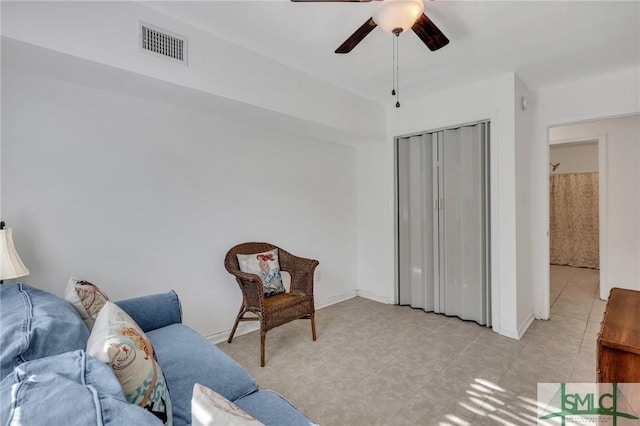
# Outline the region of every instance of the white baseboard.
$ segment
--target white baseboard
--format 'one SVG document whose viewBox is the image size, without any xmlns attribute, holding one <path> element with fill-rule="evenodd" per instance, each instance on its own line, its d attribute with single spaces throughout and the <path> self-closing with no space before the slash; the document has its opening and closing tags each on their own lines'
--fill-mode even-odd
<svg viewBox="0 0 640 426">
<path fill-rule="evenodd" d="M 365 290 L 357 290 L 357 296 L 358 296 L 372 300 L 380 303 L 389 304 L 393 304 L 393 302 L 386 297 L 375 294 Z"/>
<path fill-rule="evenodd" d="M 259 321 L 244 323 L 239 324 L 239 325 L 234 336 L 235 337 L 250 333 L 259 330 Z M 207 340 L 215 344 L 226 342 L 232 329 L 228 329 L 211 335 L 205 336 Z"/>
<path fill-rule="evenodd" d="M 499 335 L 511 338 L 517 340 L 519 340 L 518 332 L 519 331 L 510 329 L 501 328 L 497 331 Z"/>
<path fill-rule="evenodd" d="M 344 294 L 332 297 L 319 302 L 317 300 L 315 306 L 317 310 L 339 303 L 353 298 L 359 295 L 357 290 L 353 290 Z"/>
<path fill-rule="evenodd" d="M 532 311 L 525 320 L 519 325 L 517 330 L 507 329 L 501 328 L 498 332 L 500 335 L 514 339 L 519 340 L 523 337 L 525 333 L 535 319 L 534 313 Z"/>
<path fill-rule="evenodd" d="M 529 315 L 518 328 L 518 335 L 517 339 L 520 340 L 524 335 L 535 319 L 534 313 L 532 311 Z"/>
</svg>

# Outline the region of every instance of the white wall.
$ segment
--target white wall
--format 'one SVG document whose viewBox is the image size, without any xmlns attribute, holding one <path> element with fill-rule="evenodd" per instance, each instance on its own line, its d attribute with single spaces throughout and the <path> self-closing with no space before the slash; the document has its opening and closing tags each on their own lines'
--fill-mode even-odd
<svg viewBox="0 0 640 426">
<path fill-rule="evenodd" d="M 132 97 L 10 70 L 2 69 L 2 217 L 14 231 L 15 242 L 22 259 L 32 272 L 23 281 L 61 295 L 70 274 L 96 282 L 114 300 L 175 289 L 183 302 L 185 322 L 206 336 L 226 337 L 242 300 L 237 284 L 223 268 L 223 257 L 231 246 L 242 241 L 268 240 L 299 255 L 319 259 L 321 272 L 316 283 L 316 301 L 319 306 L 356 294 L 356 148 L 339 144 L 262 129 L 238 116 L 235 120 L 210 111 Z M 156 87 L 160 91 L 171 89 L 164 82 Z"/>
<path fill-rule="evenodd" d="M 632 69 L 618 71 L 586 79 L 573 81 L 545 88 L 536 92 L 534 102 L 535 122 L 533 130 L 533 144 L 531 161 L 534 165 L 531 170 L 532 217 L 531 238 L 533 246 L 533 259 L 532 278 L 535 300 L 534 305 L 537 318 L 549 318 L 550 307 L 549 298 L 549 244 L 548 167 L 549 127 L 558 125 L 623 115 L 640 112 L 640 66 Z M 640 162 L 637 154 L 629 153 L 633 156 Z M 635 259 L 636 265 L 640 256 Z"/>
<path fill-rule="evenodd" d="M 531 317 L 529 309 L 518 296 L 519 291 L 526 295 L 523 299 L 530 298 L 531 291 L 525 282 L 521 287 L 516 278 L 516 145 L 515 116 L 516 76 L 510 73 L 451 90 L 434 94 L 421 100 L 403 103 L 401 108 L 388 110 L 388 136 L 386 142 L 358 147 L 358 195 L 359 199 L 358 232 L 358 272 L 359 288 L 381 300 L 396 301 L 395 238 L 394 137 L 403 135 L 453 126 L 487 119 L 491 120 L 491 149 L 492 280 L 494 311 L 494 330 L 510 337 L 520 337 L 528 325 L 518 319 Z M 518 93 L 525 90 L 519 86 Z"/>
<path fill-rule="evenodd" d="M 394 207 L 394 156 L 392 143 L 380 142 L 374 144 L 360 145 L 357 149 L 357 186 L 358 190 L 357 255 L 357 272 L 359 293 L 365 297 L 385 303 L 396 303 L 395 288 L 395 237 L 394 228 L 395 224 Z"/>
<path fill-rule="evenodd" d="M 4 1 L 0 3 L 2 36 L 117 68 L 201 91 L 280 113 L 369 137 L 384 137 L 384 108 L 360 97 L 225 40 L 149 8 L 142 2 L 118 1 L 74 1 L 70 2 L 50 1 Z M 188 67 L 139 50 L 138 25 L 139 20 L 151 24 L 188 38 L 189 63 Z M 69 70 L 71 81 L 85 77 Z M 354 110 L 362 112 L 353 115 Z"/>
<path fill-rule="evenodd" d="M 533 125 L 533 114 L 530 105 L 532 94 L 522 80 L 516 74 L 515 79 L 515 93 L 513 98 L 515 123 L 515 168 L 516 190 L 515 194 L 516 212 L 516 257 L 517 279 L 517 314 L 518 336 L 522 336 L 534 319 L 533 293 L 533 283 L 531 279 L 533 266 L 531 261 L 533 248 L 531 243 L 530 234 L 532 219 L 530 190 L 531 184 L 530 176 L 531 162 L 531 132 Z"/>
<path fill-rule="evenodd" d="M 567 140 L 589 140 L 604 134 L 606 141 L 606 224 L 606 246 L 601 248 L 606 250 L 606 263 L 602 269 L 606 274 L 601 291 L 602 297 L 606 298 L 612 286 L 640 290 L 640 271 L 637 260 L 640 255 L 640 195 L 637 191 L 640 175 L 640 114 L 617 118 L 593 121 L 564 126 L 549 128 L 549 137 L 551 142 Z"/>
<path fill-rule="evenodd" d="M 550 174 L 574 173 L 583 172 L 598 172 L 598 142 L 587 142 L 585 143 L 572 143 L 557 145 L 551 145 L 549 152 L 549 162 L 557 165 L 555 172 L 549 165 Z M 572 138 L 558 139 L 553 135 L 563 131 L 563 127 L 550 128 L 550 142 L 555 144 L 555 140 L 561 141 L 570 139 Z"/>
</svg>

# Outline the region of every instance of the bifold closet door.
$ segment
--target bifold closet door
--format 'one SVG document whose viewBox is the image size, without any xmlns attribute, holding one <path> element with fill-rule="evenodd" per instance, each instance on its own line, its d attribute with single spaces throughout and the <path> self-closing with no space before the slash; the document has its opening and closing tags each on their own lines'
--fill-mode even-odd
<svg viewBox="0 0 640 426">
<path fill-rule="evenodd" d="M 486 145 L 487 123 L 480 123 L 475 125 L 446 130 L 438 133 L 438 144 L 440 151 L 440 192 L 442 200 L 439 211 L 440 257 L 440 296 L 439 300 L 440 312 L 483 324 L 490 325 L 490 306 L 487 255 L 488 211 L 487 207 L 488 193 L 486 160 L 487 154 Z"/>
<path fill-rule="evenodd" d="M 490 326 L 489 233 L 488 194 L 488 122 L 397 139 L 397 148 L 398 264 L 398 300 L 400 304 L 475 321 Z"/>
<path fill-rule="evenodd" d="M 398 240 L 399 304 L 408 305 L 430 311 L 434 311 L 434 249 L 433 240 L 438 237 L 434 235 L 434 209 L 432 204 L 434 199 L 434 174 L 432 166 L 434 159 L 434 145 L 431 133 L 399 139 L 397 147 L 398 173 Z"/>
</svg>

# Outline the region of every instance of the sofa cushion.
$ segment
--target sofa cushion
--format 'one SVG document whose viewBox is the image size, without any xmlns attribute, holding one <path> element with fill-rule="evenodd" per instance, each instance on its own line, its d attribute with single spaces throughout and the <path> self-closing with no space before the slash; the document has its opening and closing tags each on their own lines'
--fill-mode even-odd
<svg viewBox="0 0 640 426">
<path fill-rule="evenodd" d="M 275 392 L 270 390 L 262 390 L 233 401 L 239 407 L 250 415 L 257 419 L 267 426 L 277 426 L 281 425 L 294 426 L 307 426 L 318 425 L 307 417 L 282 396 Z"/>
<path fill-rule="evenodd" d="M 104 305 L 109 299 L 95 284 L 89 282 L 72 276 L 68 281 L 65 291 L 65 299 L 73 305 L 87 325 L 90 330 L 93 328 L 94 322 L 97 316 Z"/>
<path fill-rule="evenodd" d="M 117 380 L 109 367 L 89 356 L 83 351 L 75 351 L 23 363 L 16 368 L 0 382 L 0 423 L 4 425 L 20 424 L 25 425 L 47 424 L 52 425 L 87 425 L 94 424 L 111 425 L 132 424 L 147 425 L 162 424 L 154 416 L 140 407 L 127 402 Z"/>
<path fill-rule="evenodd" d="M 242 367 L 213 344 L 188 327 L 182 324 L 174 324 L 146 333 L 155 348 L 158 360 L 163 369 L 172 398 L 174 425 L 183 425 L 191 423 L 191 401 L 192 389 L 196 383 L 200 383 L 222 395 L 231 401 L 258 390 L 258 385 L 254 378 Z"/>
<path fill-rule="evenodd" d="M 73 307 L 66 301 L 50 293 L 22 284 L 0 284 L 0 322 L 2 329 L 0 336 L 0 378 L 6 377 L 16 366 L 25 361 L 37 359 L 79 349 L 84 349 L 89 335 L 89 330 Z"/>
<path fill-rule="evenodd" d="M 193 389 L 192 402 L 192 426 L 213 426 L 218 425 L 241 426 L 264 426 L 263 424 L 242 410 L 233 403 L 216 392 L 200 384 L 195 384 Z"/>
<path fill-rule="evenodd" d="M 154 414 L 168 425 L 172 424 L 171 400 L 162 369 L 155 358 L 154 349 L 148 338 L 135 322 L 119 307 L 111 302 L 106 302 L 96 319 L 95 323 L 87 344 L 87 352 L 94 357 L 110 366 L 121 385 L 127 400 L 146 409 Z"/>
<path fill-rule="evenodd" d="M 277 248 L 265 252 L 254 254 L 236 254 L 239 263 L 240 271 L 257 275 L 261 278 L 263 285 L 265 296 L 269 296 L 280 293 L 285 292 L 285 288 L 283 284 L 279 263 L 278 252 Z"/>
</svg>

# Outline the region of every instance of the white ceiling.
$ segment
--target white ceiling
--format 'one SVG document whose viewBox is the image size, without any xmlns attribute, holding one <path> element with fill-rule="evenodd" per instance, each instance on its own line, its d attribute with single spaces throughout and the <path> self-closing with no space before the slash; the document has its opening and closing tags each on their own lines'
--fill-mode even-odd
<svg viewBox="0 0 640 426">
<path fill-rule="evenodd" d="M 532 90 L 559 82 L 640 65 L 640 1 L 465 1 L 440 0 L 425 2 L 425 12 L 452 42 L 437 52 L 432 52 L 410 31 L 399 38 L 400 88 L 401 101 L 506 72 L 515 71 Z M 251 50 L 384 105 L 391 105 L 395 102 L 390 93 L 392 86 L 392 37 L 376 27 L 350 54 L 340 55 L 333 53 L 338 46 L 369 18 L 379 2 L 363 3 L 295 3 L 285 0 L 267 0 L 257 1 L 236 0 L 232 1 L 165 1 L 144 3 L 152 8 Z"/>
</svg>

